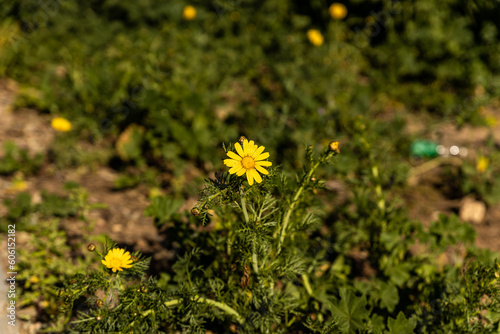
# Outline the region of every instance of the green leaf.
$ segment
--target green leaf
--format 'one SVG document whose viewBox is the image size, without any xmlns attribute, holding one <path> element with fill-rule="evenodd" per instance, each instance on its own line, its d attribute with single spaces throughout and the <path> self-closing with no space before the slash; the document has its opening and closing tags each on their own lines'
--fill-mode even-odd
<svg viewBox="0 0 500 334">
<path fill-rule="evenodd" d="M 394 284 L 390 283 L 382 283 L 381 286 L 379 293 L 380 293 L 380 306 L 383 307 L 387 308 L 388 312 L 393 312 L 395 308 L 395 307 L 399 302 L 399 296 L 397 287 Z"/>
<path fill-rule="evenodd" d="M 389 331 L 384 332 L 387 333 L 391 333 L 395 334 L 406 333 L 413 333 L 414 330 L 416 326 L 416 319 L 414 318 L 406 319 L 405 314 L 404 316 L 403 312 L 399 312 L 399 313 L 396 319 L 390 318 L 388 320 L 388 324 L 387 324 Z"/>
<path fill-rule="evenodd" d="M 153 198 L 152 202 L 145 210 L 144 215 L 153 217 L 156 224 L 163 224 L 169 221 L 175 215 L 182 204 L 182 201 L 169 196 L 159 196 Z"/>
<path fill-rule="evenodd" d="M 345 288 L 340 288 L 340 301 L 336 304 L 332 305 L 332 313 L 337 319 L 343 333 L 355 333 L 365 327 L 365 322 L 368 318 L 369 312 L 366 308 L 367 302 L 365 296 L 360 297 L 356 297 L 352 291 Z"/>
<path fill-rule="evenodd" d="M 396 232 L 382 232 L 381 235 L 380 239 L 383 244 L 384 244 L 386 249 L 390 251 L 391 250 L 401 241 L 401 237 L 400 233 Z"/>
<path fill-rule="evenodd" d="M 398 286 L 403 286 L 410 278 L 411 277 L 409 272 L 411 268 L 411 264 L 407 263 L 403 263 L 403 264 L 397 266 L 389 267 L 385 269 L 385 274 L 390 277 L 391 281 Z"/>
</svg>

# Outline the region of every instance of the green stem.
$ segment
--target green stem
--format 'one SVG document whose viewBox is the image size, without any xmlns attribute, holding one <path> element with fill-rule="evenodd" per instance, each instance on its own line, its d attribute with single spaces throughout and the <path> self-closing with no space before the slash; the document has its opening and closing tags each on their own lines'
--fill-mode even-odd
<svg viewBox="0 0 500 334">
<path fill-rule="evenodd" d="M 299 198 L 305 187 L 309 182 L 316 168 L 319 166 L 320 162 L 318 161 L 310 170 L 306 176 L 301 186 L 296 193 L 293 199 L 291 204 L 286 213 L 282 223 L 280 237 L 277 254 L 281 252 L 282 245 L 284 241 L 289 221 L 292 213 L 297 203 Z"/>
<path fill-rule="evenodd" d="M 313 296 L 313 292 L 311 286 L 310 287 L 310 282 L 308 277 L 307 274 L 302 274 L 303 284 L 306 290 L 309 295 L 309 296 Z"/>
<path fill-rule="evenodd" d="M 241 187 L 240 189 L 241 202 L 241 206 L 244 216 L 245 220 L 248 225 L 249 222 L 249 217 L 248 212 L 246 206 L 245 196 Z M 255 244 L 253 244 L 252 247 L 252 258 L 251 256 L 253 271 L 257 274 L 259 273 L 259 269 L 257 255 L 255 251 Z"/>
<path fill-rule="evenodd" d="M 254 272 L 258 274 L 259 271 L 258 262 L 257 256 L 255 252 L 255 247 L 253 247 L 252 258 L 252 264 Z"/>
<path fill-rule="evenodd" d="M 228 229 L 228 233 L 227 250 L 227 255 L 230 256 L 232 251 L 232 234 L 231 229 Z"/>
<path fill-rule="evenodd" d="M 244 216 L 246 223 L 249 223 L 249 217 L 246 206 L 246 203 L 243 191 L 244 190 L 240 189 L 241 201 L 241 205 Z"/>
<path fill-rule="evenodd" d="M 201 208 L 205 208 L 210 201 L 216 197 L 220 195 L 224 192 L 228 190 L 230 188 L 225 188 L 210 196 L 204 201 L 202 206 L 201 207 Z"/>
<path fill-rule="evenodd" d="M 228 314 L 234 316 L 237 322 L 241 324 L 244 324 L 244 319 L 240 316 L 238 312 L 226 304 L 209 299 L 202 297 L 196 296 L 190 299 L 195 302 L 204 303 L 208 305 L 216 307 L 222 310 Z M 175 299 L 177 300 L 172 300 L 164 303 L 165 306 L 168 307 L 174 306 L 182 302 L 182 299 Z M 152 312 L 152 309 L 142 313 L 143 316 L 145 316 Z"/>
</svg>

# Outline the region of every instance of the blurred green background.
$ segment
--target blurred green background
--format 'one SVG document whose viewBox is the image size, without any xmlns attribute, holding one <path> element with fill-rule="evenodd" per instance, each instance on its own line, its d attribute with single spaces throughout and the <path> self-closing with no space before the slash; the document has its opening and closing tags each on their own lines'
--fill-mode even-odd
<svg viewBox="0 0 500 334">
<path fill-rule="evenodd" d="M 32 108 L 69 119 L 75 130 L 56 144 L 54 162 L 80 164 L 85 160 L 80 153 L 65 149 L 74 144 L 73 138 L 117 148 L 103 157 L 105 163 L 149 165 L 180 175 L 188 162 L 206 171 L 219 168 L 221 156 L 213 153 L 224 142 L 234 142 L 242 134 L 269 148 L 276 164 L 298 165 L 305 143 L 323 145 L 333 138 L 345 145 L 360 126 L 368 127 L 368 137 L 384 149 L 383 156 L 387 157 L 388 150 L 407 157 L 410 140 L 399 131 L 404 123 L 403 113 L 424 113 L 461 124 L 483 122 L 477 110 L 500 92 L 499 1 L 427 0 L 414 1 L 360 0 L 337 3 L 326 1 L 171 1 L 143 0 L 131 2 L 115 1 L 11 1 L 3 1 L 0 11 L 0 76 L 12 78 L 22 86 L 15 106 Z M 352 170 L 361 158 L 355 144 L 348 144 L 341 165 Z M 316 39 L 311 38 L 310 29 L 316 29 Z M 195 10 L 183 15 L 186 6 Z"/>
</svg>

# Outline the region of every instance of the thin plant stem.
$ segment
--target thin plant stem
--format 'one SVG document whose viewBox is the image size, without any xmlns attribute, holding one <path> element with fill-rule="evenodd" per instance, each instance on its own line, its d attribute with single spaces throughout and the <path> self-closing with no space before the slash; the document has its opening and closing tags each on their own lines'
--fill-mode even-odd
<svg viewBox="0 0 500 334">
<path fill-rule="evenodd" d="M 318 161 L 310 170 L 304 179 L 301 186 L 297 191 L 286 213 L 281 226 L 280 239 L 279 241 L 277 255 L 281 252 L 282 245 L 286 236 L 286 232 L 291 215 L 294 210 L 299 198 L 303 191 L 305 187 L 308 183 L 317 167 L 319 166 L 320 162 Z"/>
<path fill-rule="evenodd" d="M 202 208 L 204 207 L 211 201 L 216 197 L 227 191 L 230 188 L 225 188 L 212 195 L 206 199 L 203 203 Z"/>
<path fill-rule="evenodd" d="M 235 317 L 235 318 L 238 323 L 243 324 L 244 320 L 238 312 L 226 304 L 209 299 L 202 297 L 196 296 L 190 299 L 196 302 L 204 303 L 208 305 L 216 307 L 222 310 L 228 314 Z M 182 299 L 178 299 L 174 300 L 168 301 L 163 304 L 167 307 L 174 306 L 182 302 Z M 145 316 L 152 312 L 152 309 L 142 313 L 143 316 Z"/>
<path fill-rule="evenodd" d="M 240 188 L 241 202 L 241 206 L 244 217 L 247 224 L 249 223 L 249 217 L 248 212 L 246 206 L 245 196 L 242 188 Z M 255 244 L 253 244 L 252 247 L 252 255 L 251 259 L 252 261 L 252 265 L 254 272 L 258 274 L 259 272 L 258 262 L 257 255 L 255 251 Z"/>
<path fill-rule="evenodd" d="M 302 274 L 303 284 L 306 290 L 309 295 L 309 296 L 313 296 L 313 292 L 310 283 L 309 278 L 307 274 Z"/>
</svg>

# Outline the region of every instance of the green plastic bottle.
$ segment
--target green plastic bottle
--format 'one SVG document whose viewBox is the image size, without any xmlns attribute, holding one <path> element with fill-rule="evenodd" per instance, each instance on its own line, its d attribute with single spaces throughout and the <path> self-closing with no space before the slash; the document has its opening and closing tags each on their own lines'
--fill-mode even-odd
<svg viewBox="0 0 500 334">
<path fill-rule="evenodd" d="M 421 158 L 433 158 L 439 155 L 437 150 L 438 144 L 434 142 L 427 140 L 415 140 L 411 145 L 410 150 L 411 156 Z"/>
</svg>

